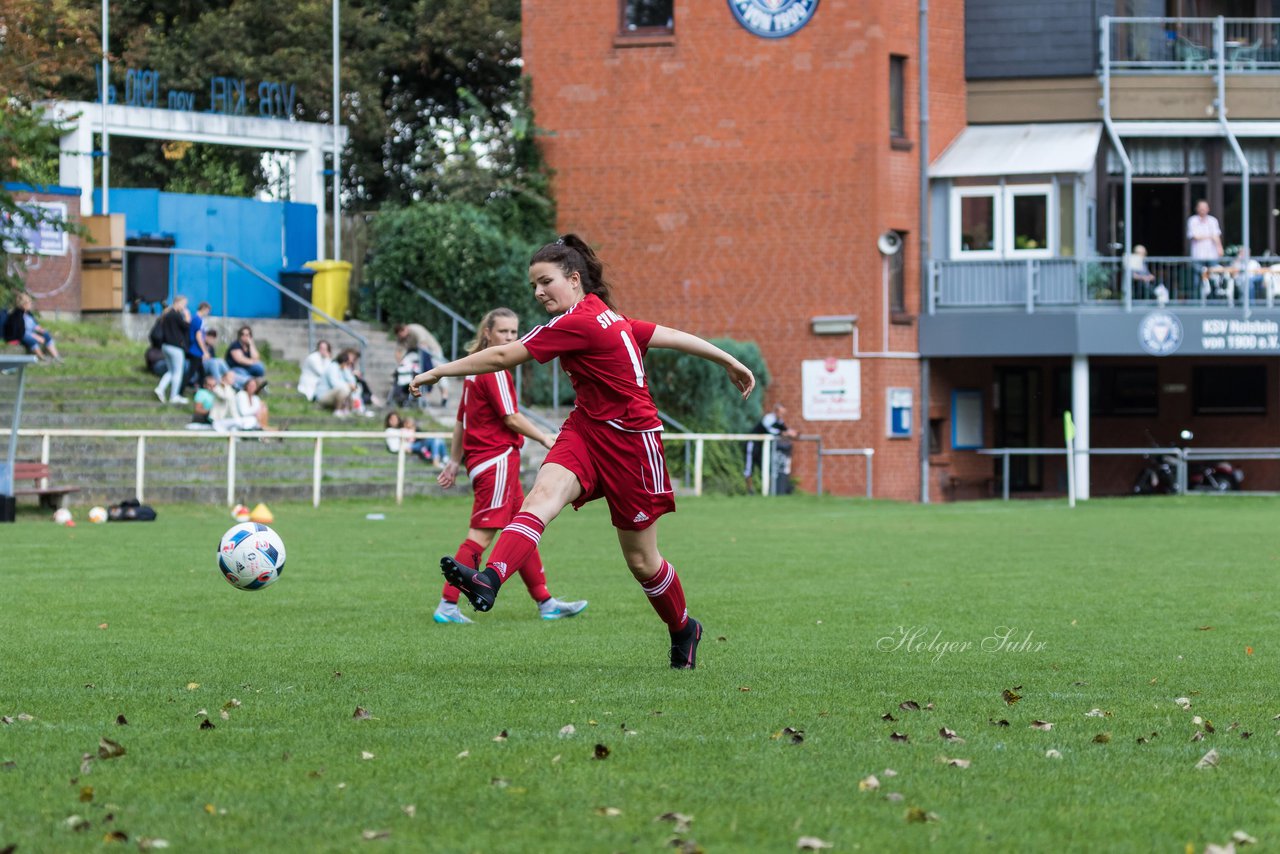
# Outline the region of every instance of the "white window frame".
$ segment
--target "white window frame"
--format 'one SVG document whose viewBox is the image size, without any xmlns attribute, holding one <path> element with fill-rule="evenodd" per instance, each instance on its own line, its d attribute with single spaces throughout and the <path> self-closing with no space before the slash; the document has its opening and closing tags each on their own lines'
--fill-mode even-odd
<svg viewBox="0 0 1280 854">
<path fill-rule="evenodd" d="M 1004 206 L 1001 189 L 998 185 L 953 187 L 951 191 L 950 217 L 951 221 L 950 235 L 951 253 L 952 259 L 993 259 L 1001 257 L 1001 244 L 1003 237 L 1002 210 Z M 993 218 L 992 231 L 994 248 L 990 250 L 964 250 L 962 243 L 962 229 L 961 208 L 963 199 L 974 197 L 989 197 L 992 201 Z"/>
<path fill-rule="evenodd" d="M 1058 217 L 1055 185 L 1051 183 L 967 186 L 953 186 L 950 191 L 950 257 L 955 260 L 1019 259 L 1055 257 L 1058 250 Z M 1046 212 L 1047 246 L 1034 249 L 1015 249 L 1013 204 L 1017 196 L 1043 196 L 1046 200 Z M 964 198 L 985 197 L 992 199 L 993 213 L 993 234 L 994 250 L 964 250 L 961 241 L 962 231 L 961 208 Z"/>
<path fill-rule="evenodd" d="M 1049 258 L 1055 256 L 1057 239 L 1057 214 L 1055 208 L 1054 184 L 1029 184 L 1027 185 L 1006 185 L 1004 202 L 1005 214 L 1004 221 L 1006 225 L 1003 241 L 1004 255 L 1009 258 Z M 1019 196 L 1044 196 L 1046 201 L 1046 247 L 1033 249 L 1015 249 L 1014 199 Z"/>
</svg>

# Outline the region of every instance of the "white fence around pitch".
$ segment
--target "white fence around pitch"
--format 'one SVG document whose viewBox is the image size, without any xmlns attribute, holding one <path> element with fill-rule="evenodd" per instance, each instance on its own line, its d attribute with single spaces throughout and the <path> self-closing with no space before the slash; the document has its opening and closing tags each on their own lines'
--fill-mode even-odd
<svg viewBox="0 0 1280 854">
<path fill-rule="evenodd" d="M 241 441 L 277 440 L 287 442 L 311 442 L 313 446 L 311 495 L 313 506 L 320 506 L 324 468 L 324 451 L 326 442 L 348 441 L 383 442 L 386 436 L 380 431 L 249 431 L 219 432 L 208 430 L 162 430 L 25 428 L 18 431 L 18 437 L 40 439 L 40 463 L 51 464 L 52 439 L 109 439 L 132 440 L 135 444 L 135 493 L 138 501 L 146 501 L 147 457 L 149 440 L 207 441 L 223 446 L 226 463 L 226 500 L 228 507 L 236 504 L 237 476 L 237 447 Z M 760 488 L 763 495 L 771 495 L 771 463 L 775 439 L 767 435 L 749 434 L 668 433 L 662 436 L 667 446 L 677 442 L 692 442 L 694 446 L 692 490 L 696 496 L 703 493 L 703 463 L 706 443 L 724 441 L 737 443 L 756 441 L 763 443 L 764 462 Z M 395 464 L 396 472 L 394 492 L 397 504 L 402 503 L 405 491 L 406 443 L 401 441 Z M 451 440 L 452 432 L 430 431 L 416 433 L 415 438 Z"/>
</svg>

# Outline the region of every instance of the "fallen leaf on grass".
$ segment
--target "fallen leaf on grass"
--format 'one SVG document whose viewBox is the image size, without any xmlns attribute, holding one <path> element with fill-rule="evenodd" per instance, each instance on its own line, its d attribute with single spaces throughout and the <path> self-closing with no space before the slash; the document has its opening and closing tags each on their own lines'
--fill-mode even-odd
<svg viewBox="0 0 1280 854">
<path fill-rule="evenodd" d="M 510 784 L 510 780 L 507 778 L 499 777 L 491 778 L 490 785 L 491 785 L 497 788 L 507 788 Z"/>
<path fill-rule="evenodd" d="M 1202 731 L 1198 731 L 1190 738 L 1193 743 L 1202 741 L 1206 734 Z"/>
<path fill-rule="evenodd" d="M 1173 702 L 1185 710 L 1191 709 L 1191 700 L 1187 697 L 1178 697 L 1180 698 L 1175 698 Z"/>
<path fill-rule="evenodd" d="M 199 729 L 203 730 L 207 730 L 216 728 L 216 725 L 212 721 L 206 718 L 200 723 Z"/>
<path fill-rule="evenodd" d="M 676 850 L 677 854 L 706 854 L 705 849 L 693 839 L 687 839 L 676 836 L 667 841 L 667 846 Z"/>
<path fill-rule="evenodd" d="M 571 723 L 561 728 L 558 733 L 559 737 L 564 738 L 572 736 L 576 733 L 576 729 Z"/>
<path fill-rule="evenodd" d="M 367 841 L 371 841 L 389 838 L 391 834 L 389 830 L 363 830 L 361 836 L 362 840 Z"/>
<path fill-rule="evenodd" d="M 1248 731 L 1243 731 L 1245 732 L 1241 732 L 1240 737 L 1243 739 L 1247 739 L 1251 737 L 1252 733 Z"/>
<path fill-rule="evenodd" d="M 412 819 L 416 816 L 416 805 L 408 804 L 410 805 L 405 805 L 401 808 L 405 815 Z"/>
<path fill-rule="evenodd" d="M 7 725 L 11 725 L 14 721 L 13 717 L 7 716 L 2 716 L 0 719 L 0 723 Z"/>
<path fill-rule="evenodd" d="M 79 796 L 79 800 L 82 802 L 91 802 L 94 797 L 94 788 L 91 786 L 83 786 L 80 791 Z"/>
<path fill-rule="evenodd" d="M 790 727 L 785 727 L 782 731 L 783 735 L 787 736 L 792 744 L 800 744 L 804 742 L 804 731 Z"/>
<path fill-rule="evenodd" d="M 363 751 L 362 749 L 360 756 L 361 759 L 366 761 L 371 760 L 375 758 L 375 754 L 368 751 Z"/>
<path fill-rule="evenodd" d="M 122 831 L 114 830 L 105 834 L 103 838 L 103 843 L 122 842 L 128 842 L 128 835 Z"/>
<path fill-rule="evenodd" d="M 1002 691 L 1002 698 L 1007 706 L 1012 706 L 1022 698 L 1021 694 L 1017 693 L 1017 689 L 1023 686 L 1016 686 L 1015 689 L 1006 689 Z"/>
<path fill-rule="evenodd" d="M 905 743 L 909 741 L 909 737 L 907 734 L 894 731 L 890 736 L 891 741 L 900 742 Z"/>
<path fill-rule="evenodd" d="M 739 686 L 739 691 L 742 692 L 750 692 L 751 688 L 748 686 Z"/>
<path fill-rule="evenodd" d="M 877 791 L 880 787 L 880 782 L 875 775 L 870 775 L 859 781 L 858 787 L 859 791 Z"/>
<path fill-rule="evenodd" d="M 89 829 L 91 825 L 89 821 L 81 816 L 73 814 L 65 819 L 64 823 L 72 830 L 77 832 Z"/>
<path fill-rule="evenodd" d="M 195 691 L 200 687 L 200 683 L 194 682 L 189 682 L 186 686 L 186 690 L 191 691 Z"/>
<path fill-rule="evenodd" d="M 1010 727 L 1010 722 L 1006 719 L 995 720 L 993 719 L 989 719 L 989 722 L 993 725 L 1001 727 Z"/>
<path fill-rule="evenodd" d="M 1219 763 L 1219 755 L 1216 749 L 1210 749 L 1197 763 L 1195 768 L 1201 770 L 1216 767 Z"/>
<path fill-rule="evenodd" d="M 674 825 L 674 832 L 678 834 L 688 833 L 693 817 L 688 815 L 677 812 L 668 812 L 656 817 L 653 821 L 661 821 L 672 822 Z"/>
<path fill-rule="evenodd" d="M 610 754 L 610 749 L 604 744 L 597 743 L 594 748 L 592 758 L 595 760 L 603 760 L 608 758 Z"/>
<path fill-rule="evenodd" d="M 230 721 L 230 714 L 226 709 L 222 709 L 219 713 L 220 718 L 224 721 Z"/>
<path fill-rule="evenodd" d="M 1061 759 L 1062 757 L 1061 752 L 1055 749 L 1050 749 L 1046 751 L 1045 757 L 1051 759 Z"/>
<path fill-rule="evenodd" d="M 7 760 L 0 765 L 0 769 L 6 771 L 13 771 L 17 769 L 17 763 L 12 760 Z"/>
<path fill-rule="evenodd" d="M 121 745 L 109 739 L 104 738 L 100 738 L 98 750 L 98 757 L 102 759 L 107 759 L 116 758 L 125 755 L 126 749 Z"/>
<path fill-rule="evenodd" d="M 899 708 L 905 711 L 919 711 L 921 707 L 916 701 L 911 700 L 899 703 Z"/>
<path fill-rule="evenodd" d="M 890 712 L 885 714 L 881 716 L 881 721 L 892 722 L 896 722 L 897 720 Z"/>
<path fill-rule="evenodd" d="M 456 759 L 462 759 L 466 758 L 470 756 L 469 750 L 464 750 L 458 754 L 457 753 Z"/>
<path fill-rule="evenodd" d="M 807 836 L 801 837 L 797 840 L 797 850 L 813 851 L 833 848 L 832 844 L 820 838 Z"/>
<path fill-rule="evenodd" d="M 1145 744 L 1150 743 L 1150 740 L 1158 737 L 1159 733 L 1155 731 L 1151 731 L 1150 736 L 1141 736 L 1137 737 L 1137 744 Z"/>
<path fill-rule="evenodd" d="M 82 754 L 82 759 L 80 767 L 80 771 L 81 775 L 90 773 L 91 769 L 91 763 L 93 759 L 93 755 L 89 753 Z"/>
<path fill-rule="evenodd" d="M 918 807 L 909 807 L 904 816 L 905 820 L 910 823 L 923 823 L 939 821 L 939 817 L 936 813 L 924 810 Z"/>
<path fill-rule="evenodd" d="M 508 731 L 504 729 L 497 735 L 492 739 L 495 742 L 505 742 L 508 738 Z"/>
<path fill-rule="evenodd" d="M 959 758 L 948 758 L 944 756 L 939 760 L 950 767 L 956 767 L 966 769 L 971 766 L 971 760 Z"/>
<path fill-rule="evenodd" d="M 169 843 L 166 839 L 162 838 L 141 837 L 138 842 L 138 848 L 142 851 L 160 849 L 168 849 Z"/>
<path fill-rule="evenodd" d="M 895 803 L 904 801 L 905 796 L 898 792 L 889 792 L 884 795 L 884 800 Z"/>
<path fill-rule="evenodd" d="M 622 814 L 622 810 L 615 807 L 596 807 L 593 812 L 597 815 L 605 817 L 617 817 Z"/>
<path fill-rule="evenodd" d="M 1104 732 L 1098 734 L 1093 737 L 1092 742 L 1099 744 L 1106 744 L 1111 742 L 1111 732 Z"/>
<path fill-rule="evenodd" d="M 363 720 L 368 720 L 372 718 L 372 716 L 364 707 L 357 706 L 353 714 L 353 719 L 358 721 Z"/>
<path fill-rule="evenodd" d="M 103 630 L 107 629 L 109 627 L 109 623 L 105 623 L 98 624 L 98 629 Z"/>
<path fill-rule="evenodd" d="M 1240 845 L 1248 845 L 1257 843 L 1257 839 L 1253 837 L 1241 830 L 1238 830 L 1232 833 L 1232 841 Z"/>
<path fill-rule="evenodd" d="M 1235 846 L 1232 842 L 1224 846 L 1220 846 L 1212 843 L 1208 843 L 1205 848 L 1204 854 L 1236 854 Z"/>
<path fill-rule="evenodd" d="M 1030 728 L 1042 731 L 1048 731 L 1052 730 L 1054 725 L 1053 723 L 1041 720 L 1035 720 L 1030 724 Z"/>
<path fill-rule="evenodd" d="M 118 714 L 116 721 L 116 725 L 121 726 L 128 725 L 128 722 L 124 714 Z"/>
<path fill-rule="evenodd" d="M 242 703 L 238 699 L 232 698 L 226 703 L 221 707 L 225 710 L 228 710 L 241 707 Z"/>
<path fill-rule="evenodd" d="M 1111 712 L 1105 712 L 1098 708 L 1094 708 L 1083 714 L 1087 717 L 1100 718 L 1110 716 Z"/>
<path fill-rule="evenodd" d="M 1197 631 L 1206 631 L 1213 630 L 1215 627 L 1207 625 L 1198 627 Z"/>
</svg>

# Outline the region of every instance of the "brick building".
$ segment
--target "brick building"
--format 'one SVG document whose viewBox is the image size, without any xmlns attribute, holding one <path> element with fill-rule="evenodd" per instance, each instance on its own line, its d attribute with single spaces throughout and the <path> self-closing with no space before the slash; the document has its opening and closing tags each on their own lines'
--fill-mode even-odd
<svg viewBox="0 0 1280 854">
<path fill-rule="evenodd" d="M 35 312 L 80 312 L 81 306 L 80 240 L 76 235 L 58 233 L 46 228 L 29 232 L 27 240 L 36 250 L 33 254 L 17 257 L 26 264 L 24 279 L 27 291 L 33 296 Z M 53 186 L 36 187 L 20 184 L 6 184 L 5 188 L 19 205 L 39 205 L 59 216 L 79 223 L 78 189 Z"/>
<path fill-rule="evenodd" d="M 555 177 L 561 231 L 578 231 L 594 244 L 611 270 L 619 305 L 630 314 L 680 326 L 706 337 L 725 336 L 759 343 L 773 378 L 764 402 L 788 405 L 790 423 L 805 433 L 820 433 L 827 448 L 874 448 L 876 496 L 910 500 L 920 496 L 920 363 L 915 357 L 920 299 L 918 95 L 918 22 L 915 5 L 885 0 L 764 3 L 526 0 L 523 5 L 523 57 L 532 82 L 537 122 L 550 133 L 543 145 Z M 929 11 L 930 155 L 938 155 L 965 125 L 962 0 L 932 0 Z M 853 359 L 857 347 L 861 415 L 857 420 L 803 421 L 802 362 Z M 838 493 L 860 493 L 864 486 L 862 461 L 836 457 L 825 464 L 825 486 Z M 911 389 L 911 435 L 889 439 L 888 389 Z M 877 237 L 890 229 L 904 237 L 904 250 L 893 259 L 887 305 Z M 803 488 L 813 489 L 816 458 L 808 444 L 797 449 L 794 473 Z M 771 26 L 763 10 L 780 9 L 775 27 L 794 27 L 788 34 L 750 29 Z M 814 318 L 834 318 L 825 335 Z"/>
</svg>

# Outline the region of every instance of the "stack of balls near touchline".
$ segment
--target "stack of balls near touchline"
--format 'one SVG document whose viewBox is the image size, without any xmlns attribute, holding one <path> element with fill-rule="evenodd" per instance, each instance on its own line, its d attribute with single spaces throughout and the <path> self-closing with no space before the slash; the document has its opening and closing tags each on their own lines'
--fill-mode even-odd
<svg viewBox="0 0 1280 854">
<path fill-rule="evenodd" d="M 285 565 L 286 551 L 282 539 L 268 524 L 275 519 L 265 504 L 259 503 L 252 511 L 238 503 L 231 512 L 237 523 L 222 536 L 218 549 L 218 568 L 229 583 L 241 590 L 258 590 L 270 585 L 277 580 Z"/>
</svg>

